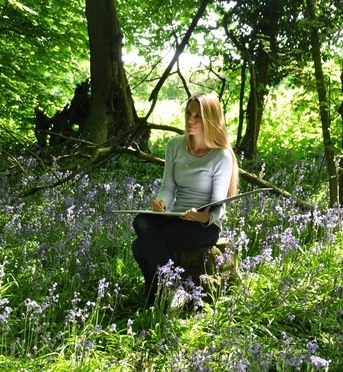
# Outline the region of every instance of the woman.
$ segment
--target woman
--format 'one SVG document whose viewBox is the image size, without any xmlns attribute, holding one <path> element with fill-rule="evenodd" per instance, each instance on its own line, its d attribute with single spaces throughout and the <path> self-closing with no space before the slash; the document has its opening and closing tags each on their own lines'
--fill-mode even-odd
<svg viewBox="0 0 343 372">
<path fill-rule="evenodd" d="M 145 280 L 148 305 L 152 305 L 157 287 L 157 280 L 155 276 L 158 267 L 164 266 L 170 258 L 173 251 L 199 248 L 205 246 L 215 244 L 219 237 L 225 212 L 225 204 L 201 211 L 196 211 L 200 206 L 215 202 L 237 193 L 238 177 L 238 169 L 236 157 L 229 143 L 223 114 L 218 99 L 210 94 L 201 93 L 195 95 L 188 99 L 185 112 L 185 120 L 186 126 L 185 135 L 174 137 L 167 143 L 163 181 L 157 197 L 151 201 L 152 209 L 158 212 L 170 211 L 181 212 L 186 212 L 184 217 L 143 214 L 137 215 L 133 223 L 137 238 L 132 245 L 133 255 L 140 267 Z"/>
</svg>

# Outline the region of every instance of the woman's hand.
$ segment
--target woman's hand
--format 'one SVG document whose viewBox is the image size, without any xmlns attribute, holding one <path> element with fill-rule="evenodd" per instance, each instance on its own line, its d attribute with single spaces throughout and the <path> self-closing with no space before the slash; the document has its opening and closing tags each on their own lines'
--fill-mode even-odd
<svg viewBox="0 0 343 372">
<path fill-rule="evenodd" d="M 156 212 L 165 212 L 166 206 L 165 208 L 165 204 L 163 200 L 159 200 L 155 198 L 154 197 L 151 201 L 151 206 L 153 211 Z"/>
<path fill-rule="evenodd" d="M 210 207 L 208 207 L 202 211 L 198 211 L 194 208 L 190 209 L 191 210 L 186 211 L 185 216 L 180 218 L 187 220 L 198 222 L 205 224 L 206 224 L 209 222 L 210 218 L 209 211 Z"/>
</svg>

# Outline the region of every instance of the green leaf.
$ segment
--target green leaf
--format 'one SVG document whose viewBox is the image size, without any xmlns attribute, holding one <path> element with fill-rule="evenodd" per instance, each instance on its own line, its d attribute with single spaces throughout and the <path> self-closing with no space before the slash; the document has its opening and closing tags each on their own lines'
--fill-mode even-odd
<svg viewBox="0 0 343 372">
<path fill-rule="evenodd" d="M 17 1 L 13 0 L 9 0 L 8 2 L 15 7 L 21 10 L 21 11 L 29 13 L 33 15 L 38 15 L 38 13 L 33 10 L 25 5 Z"/>
</svg>

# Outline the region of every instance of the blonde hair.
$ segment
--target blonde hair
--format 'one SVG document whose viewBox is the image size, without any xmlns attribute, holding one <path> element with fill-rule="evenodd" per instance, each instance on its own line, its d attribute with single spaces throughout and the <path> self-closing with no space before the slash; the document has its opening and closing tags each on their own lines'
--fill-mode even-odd
<svg viewBox="0 0 343 372">
<path fill-rule="evenodd" d="M 199 93 L 190 97 L 187 102 L 185 112 L 186 116 L 188 108 L 191 102 L 195 101 L 199 103 L 200 109 L 204 127 L 204 140 L 207 147 L 213 149 L 227 149 L 230 151 L 232 158 L 232 171 L 229 190 L 228 191 L 228 196 L 232 196 L 237 195 L 239 174 L 238 166 L 236 156 L 230 144 L 226 129 L 225 121 L 219 99 L 212 94 L 203 93 Z M 193 138 L 190 136 L 186 125 L 185 135 L 187 147 L 189 151 L 193 149 Z"/>
</svg>

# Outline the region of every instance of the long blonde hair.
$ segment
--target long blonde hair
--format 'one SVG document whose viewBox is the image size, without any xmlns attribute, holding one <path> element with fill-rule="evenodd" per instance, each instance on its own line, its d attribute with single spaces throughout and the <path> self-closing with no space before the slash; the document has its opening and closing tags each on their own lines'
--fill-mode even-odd
<svg viewBox="0 0 343 372">
<path fill-rule="evenodd" d="M 195 101 L 199 103 L 204 127 L 204 139 L 207 147 L 213 149 L 227 149 L 230 151 L 232 158 L 232 171 L 229 190 L 228 191 L 228 196 L 233 196 L 237 194 L 238 187 L 239 173 L 236 155 L 235 154 L 229 141 L 226 128 L 224 116 L 222 111 L 219 99 L 212 94 L 202 93 L 198 93 L 189 98 L 186 105 L 186 113 L 191 102 Z M 187 147 L 190 152 L 193 148 L 193 138 L 190 136 L 186 125 L 185 135 Z"/>
</svg>

